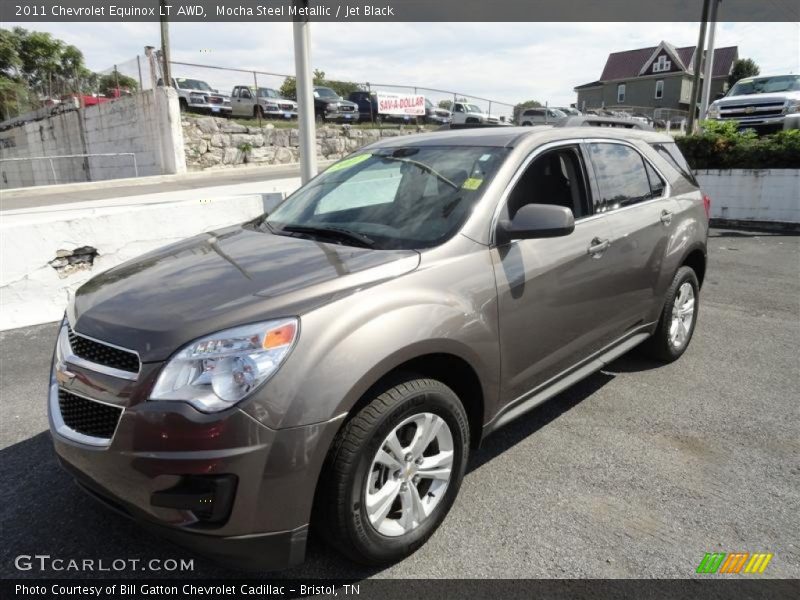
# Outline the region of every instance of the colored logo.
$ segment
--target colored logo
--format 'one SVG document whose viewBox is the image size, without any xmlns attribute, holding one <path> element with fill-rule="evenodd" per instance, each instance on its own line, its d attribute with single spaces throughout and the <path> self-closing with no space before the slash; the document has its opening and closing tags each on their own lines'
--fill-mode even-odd
<svg viewBox="0 0 800 600">
<path fill-rule="evenodd" d="M 710 574 L 716 573 L 725 574 L 737 574 L 741 573 L 750 574 L 759 574 L 763 573 L 774 555 L 771 553 L 730 553 L 718 552 L 716 553 L 706 553 L 696 570 L 697 573 Z"/>
</svg>

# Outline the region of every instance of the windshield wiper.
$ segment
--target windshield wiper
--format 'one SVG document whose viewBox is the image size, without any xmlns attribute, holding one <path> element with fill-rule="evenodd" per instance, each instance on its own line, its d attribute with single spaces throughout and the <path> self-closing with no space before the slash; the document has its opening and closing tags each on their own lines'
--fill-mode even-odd
<svg viewBox="0 0 800 600">
<path fill-rule="evenodd" d="M 286 225 L 281 228 L 282 231 L 304 234 L 354 242 L 358 245 L 369 248 L 373 248 L 376 242 L 364 234 L 343 228 L 306 225 Z"/>
<path fill-rule="evenodd" d="M 414 160 L 400 157 L 384 155 L 377 155 L 381 159 L 402 162 L 413 165 L 433 175 L 440 180 L 457 190 L 459 189 L 459 186 L 443 175 L 428 165 L 424 163 Z"/>
</svg>

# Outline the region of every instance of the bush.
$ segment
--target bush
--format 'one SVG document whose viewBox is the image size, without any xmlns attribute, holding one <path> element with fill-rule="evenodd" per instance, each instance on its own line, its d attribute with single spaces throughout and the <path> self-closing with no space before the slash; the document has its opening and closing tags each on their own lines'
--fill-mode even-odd
<svg viewBox="0 0 800 600">
<path fill-rule="evenodd" d="M 702 124 L 703 130 L 701 134 L 675 138 L 676 142 L 690 165 L 694 169 L 760 169 L 777 168 L 796 169 L 800 168 L 800 130 L 786 130 L 773 134 L 759 137 L 751 130 L 738 131 L 736 123 L 728 122 L 707 121 Z"/>
</svg>

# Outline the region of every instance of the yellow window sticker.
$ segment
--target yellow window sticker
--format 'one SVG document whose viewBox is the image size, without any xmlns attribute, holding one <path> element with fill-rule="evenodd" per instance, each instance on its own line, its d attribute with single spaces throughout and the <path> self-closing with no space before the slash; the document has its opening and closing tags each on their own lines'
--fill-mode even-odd
<svg viewBox="0 0 800 600">
<path fill-rule="evenodd" d="M 327 172 L 333 172 L 346 169 L 354 166 L 370 158 L 371 154 L 367 153 L 363 153 L 355 156 L 341 161 L 336 163 L 327 169 Z"/>
<path fill-rule="evenodd" d="M 469 190 L 477 190 L 480 186 L 484 180 L 477 178 L 471 177 L 466 179 L 462 185 L 462 189 Z"/>
</svg>

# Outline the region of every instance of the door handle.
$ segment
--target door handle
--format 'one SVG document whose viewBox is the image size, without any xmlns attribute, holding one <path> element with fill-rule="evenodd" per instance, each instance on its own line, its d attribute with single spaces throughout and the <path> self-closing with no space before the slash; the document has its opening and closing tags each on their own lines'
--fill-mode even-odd
<svg viewBox="0 0 800 600">
<path fill-rule="evenodd" d="M 606 239 L 602 239 L 595 237 L 590 243 L 588 249 L 588 253 L 594 258 L 600 258 L 600 256 L 610 245 L 610 240 Z"/>
<path fill-rule="evenodd" d="M 668 225 L 670 224 L 672 220 L 673 214 L 671 211 L 666 210 L 662 210 L 660 218 L 660 220 L 664 225 Z"/>
</svg>

